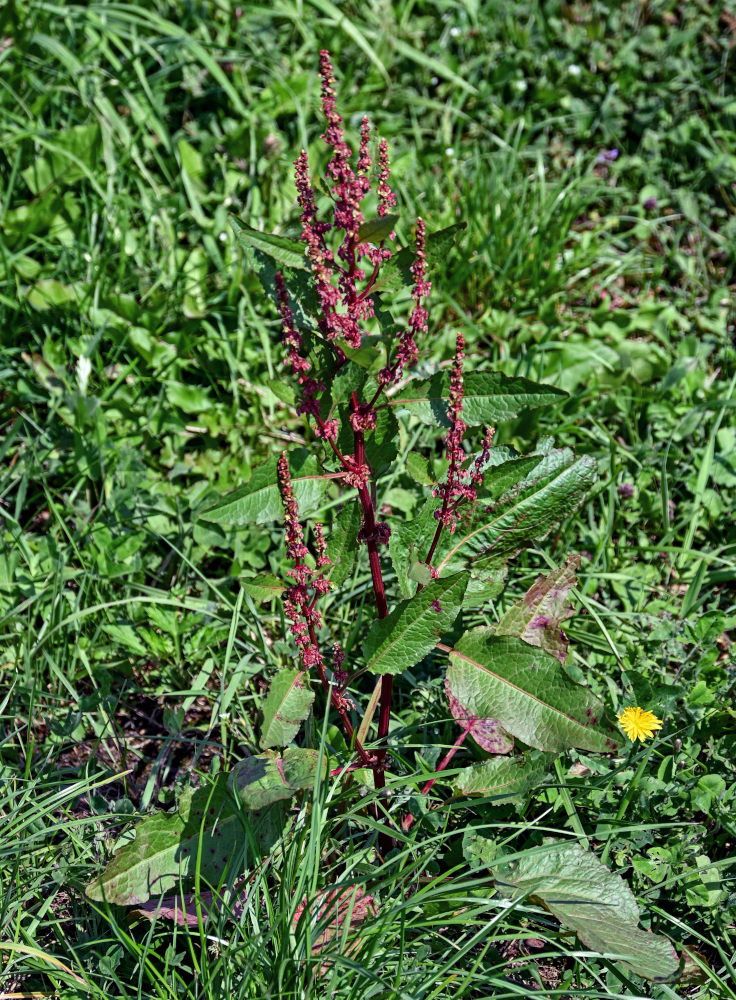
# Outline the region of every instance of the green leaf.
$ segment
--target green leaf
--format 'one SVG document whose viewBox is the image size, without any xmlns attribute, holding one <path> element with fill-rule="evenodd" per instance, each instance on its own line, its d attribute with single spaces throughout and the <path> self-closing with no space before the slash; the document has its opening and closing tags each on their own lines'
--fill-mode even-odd
<svg viewBox="0 0 736 1000">
<path fill-rule="evenodd" d="M 495 629 L 495 634 L 517 636 L 532 645 L 537 646 L 554 656 L 564 665 L 568 651 L 568 640 L 561 628 L 561 623 L 572 615 L 568 597 L 570 589 L 576 584 L 576 571 L 580 564 L 580 555 L 569 556 L 565 564 L 547 575 L 540 575 L 523 598 L 505 612 Z"/>
<path fill-rule="evenodd" d="M 463 419 L 468 426 L 492 426 L 501 421 L 512 419 L 525 410 L 557 402 L 567 397 L 567 393 L 553 386 L 536 383 L 522 377 L 509 377 L 500 372 L 468 373 L 464 378 Z M 412 416 L 431 426 L 449 427 L 448 406 L 450 387 L 450 372 L 440 372 L 425 381 L 414 380 L 389 397 L 387 401 L 391 407 L 408 412 Z"/>
<path fill-rule="evenodd" d="M 263 707 L 264 718 L 261 745 L 265 748 L 277 746 L 285 746 L 293 740 L 311 708 L 315 695 L 309 684 L 309 677 L 306 671 L 297 669 L 279 671 L 272 680 Z"/>
<path fill-rule="evenodd" d="M 306 245 L 300 240 L 262 232 L 254 229 L 235 216 L 231 214 L 230 222 L 238 243 L 248 250 L 255 249 L 269 256 L 279 265 L 294 269 L 309 270 L 309 262 L 305 255 Z"/>
<path fill-rule="evenodd" d="M 428 459 L 416 452 L 410 451 L 407 456 L 405 464 L 406 470 L 413 480 L 419 484 L 431 486 L 435 485 L 437 481 L 429 462 Z"/>
<path fill-rule="evenodd" d="M 358 555 L 358 544 L 357 537 L 361 522 L 361 510 L 358 501 L 351 496 L 347 501 L 338 515 L 333 521 L 328 537 L 326 554 L 332 562 L 332 566 L 327 568 L 330 582 L 336 587 L 340 587 L 352 572 Z"/>
<path fill-rule="evenodd" d="M 199 515 L 206 520 L 218 523 L 240 525 L 250 523 L 258 524 L 283 517 L 283 507 L 278 484 L 277 471 L 278 458 L 274 456 L 270 460 L 254 469 L 248 481 L 243 486 L 224 497 L 216 504 Z M 304 449 L 298 449 L 289 455 L 289 465 L 294 493 L 298 503 L 301 516 L 320 505 L 330 484 L 330 479 L 322 474 L 316 458 Z"/>
<path fill-rule="evenodd" d="M 246 758 L 235 767 L 231 775 L 231 788 L 246 808 L 253 810 L 259 810 L 275 802 L 293 797 L 298 791 L 313 788 L 318 772 L 320 755 L 318 750 L 289 747 L 280 755 L 272 750 L 260 755 Z M 326 768 L 326 759 L 322 757 L 322 776 Z"/>
<path fill-rule="evenodd" d="M 183 793 L 174 813 L 156 813 L 143 819 L 136 828 L 135 840 L 124 845 L 115 855 L 102 874 L 87 887 L 86 894 L 91 899 L 119 905 L 137 905 L 177 887 L 182 879 L 194 877 L 199 854 L 200 874 L 203 880 L 216 885 L 230 861 L 239 854 L 243 844 L 253 839 L 266 854 L 278 838 L 283 822 L 282 812 L 272 810 L 261 816 L 245 816 L 234 807 L 228 791 L 228 776 L 221 773 L 213 783 L 197 790 L 187 789 Z M 248 830 L 254 837 L 248 839 Z"/>
<path fill-rule="evenodd" d="M 465 633 L 450 654 L 450 664 L 447 671 L 448 690 L 472 717 L 497 719 L 506 731 L 525 743 L 540 750 L 557 752 L 573 747 L 599 752 L 614 752 L 619 746 L 618 731 L 605 722 L 603 705 L 592 692 L 570 680 L 555 657 L 516 638 L 493 636 L 491 629 L 480 627 Z"/>
<path fill-rule="evenodd" d="M 454 535 L 443 533 L 435 561 L 436 567 L 441 571 L 446 568 L 457 570 L 469 561 L 486 560 L 489 566 L 497 566 L 521 549 L 527 541 L 540 541 L 556 523 L 574 510 L 581 503 L 595 479 L 597 463 L 586 455 L 567 467 L 548 475 L 545 470 L 552 464 L 546 456 L 535 469 L 533 475 L 492 505 L 480 498 L 462 509 L 462 515 Z M 569 461 L 567 452 L 558 452 L 556 456 Z M 476 564 L 476 571 L 484 568 Z"/>
<path fill-rule="evenodd" d="M 380 243 L 389 237 L 400 217 L 394 214 L 387 214 L 389 215 L 380 216 L 366 221 L 360 226 L 357 237 L 358 243 L 368 242 L 375 244 Z"/>
<path fill-rule="evenodd" d="M 276 271 L 282 271 L 296 325 L 303 330 L 313 330 L 316 326 L 314 318 L 319 308 L 319 304 L 308 260 L 304 255 L 304 245 L 299 241 L 256 231 L 231 215 L 230 220 L 238 242 L 251 268 L 260 281 L 264 290 L 274 304 L 278 306 L 275 281 Z"/>
<path fill-rule="evenodd" d="M 445 684 L 445 691 L 452 716 L 462 728 L 468 732 L 478 745 L 490 753 L 502 755 L 510 753 L 513 749 L 513 740 L 503 729 L 498 720 L 490 717 L 479 717 L 468 710 L 454 695 L 446 677 Z"/>
<path fill-rule="evenodd" d="M 433 581 L 417 595 L 406 601 L 401 602 L 385 619 L 377 621 L 368 634 L 363 646 L 368 670 L 379 674 L 398 674 L 420 662 L 432 649 L 453 624 L 461 607 L 467 579 L 466 574 L 459 574 Z"/>
<path fill-rule="evenodd" d="M 92 177 L 100 162 L 101 132 L 100 125 L 96 122 L 56 130 L 53 134 L 53 142 L 43 142 L 44 153 L 32 159 L 32 164 L 21 171 L 21 176 L 34 196 L 39 195 L 54 183 L 68 186 L 85 177 Z"/>
<path fill-rule="evenodd" d="M 402 596 L 409 598 L 416 592 L 416 584 L 411 575 L 412 566 L 417 562 L 421 562 L 426 556 L 437 526 L 434 513 L 441 505 L 441 499 L 431 498 L 426 501 L 417 517 L 393 527 L 389 540 L 389 552 Z"/>
<path fill-rule="evenodd" d="M 535 760 L 529 755 L 522 757 L 506 757 L 488 760 L 463 769 L 455 778 L 454 787 L 460 793 L 466 795 L 479 795 L 492 799 L 497 803 L 514 800 L 521 801 L 531 789 L 537 786 L 546 772 L 550 758 L 546 756 L 537 756 Z"/>
<path fill-rule="evenodd" d="M 415 281 L 410 269 L 416 257 L 416 250 L 414 246 L 408 246 L 399 250 L 390 258 L 382 264 L 379 276 L 374 286 L 375 291 L 396 293 L 403 288 L 413 288 Z M 447 255 L 454 245 L 456 235 L 468 225 L 462 222 L 428 235 L 426 241 L 427 270 L 430 274 L 438 267 L 444 267 Z"/>
<path fill-rule="evenodd" d="M 679 976 L 680 961 L 669 938 L 639 929 L 639 912 L 635 897 L 623 880 L 603 865 L 595 856 L 578 845 L 550 843 L 541 848 L 526 853 L 517 861 L 497 863 L 494 875 L 499 892 L 513 900 L 527 896 L 541 903 L 564 925 L 575 931 L 585 947 L 600 954 L 614 957 L 623 968 L 646 979 L 656 982 L 671 982 Z"/>
<path fill-rule="evenodd" d="M 241 584 L 246 593 L 252 598 L 257 601 L 267 601 L 279 596 L 287 589 L 287 585 L 280 579 L 273 574 L 265 573 L 261 573 L 254 577 L 246 578 L 242 579 Z"/>
</svg>

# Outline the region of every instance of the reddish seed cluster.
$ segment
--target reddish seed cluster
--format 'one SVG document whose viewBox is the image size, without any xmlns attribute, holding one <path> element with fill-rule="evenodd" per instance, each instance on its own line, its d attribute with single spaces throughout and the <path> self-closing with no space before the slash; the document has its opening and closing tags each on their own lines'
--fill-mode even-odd
<svg viewBox="0 0 736 1000">
<path fill-rule="evenodd" d="M 298 506 L 292 485 L 287 457 L 284 451 L 277 462 L 278 481 L 285 514 L 285 537 L 287 554 L 294 564 L 287 574 L 294 579 L 294 585 L 286 590 L 283 596 L 284 611 L 290 623 L 290 630 L 295 639 L 303 666 L 307 669 L 323 664 L 322 657 L 314 638 L 317 629 L 321 628 L 321 614 L 315 605 L 318 597 L 329 591 L 330 583 L 323 574 L 318 574 L 304 561 L 309 554 L 299 517 Z M 318 569 L 332 563 L 326 553 L 326 544 L 321 523 L 316 523 L 314 527 L 316 563 Z"/>
<path fill-rule="evenodd" d="M 481 450 L 472 468 L 463 468 L 465 457 L 463 442 L 467 426 L 462 417 L 464 394 L 463 369 L 465 342 L 462 333 L 457 332 L 456 349 L 450 381 L 450 394 L 448 412 L 450 427 L 446 436 L 446 446 L 449 463 L 446 481 L 433 489 L 433 496 L 442 498 L 443 504 L 434 514 L 435 518 L 453 534 L 456 528 L 458 516 L 457 507 L 462 500 L 476 500 L 477 488 L 482 484 L 484 472 L 494 435 L 494 428 L 486 430 Z"/>
</svg>

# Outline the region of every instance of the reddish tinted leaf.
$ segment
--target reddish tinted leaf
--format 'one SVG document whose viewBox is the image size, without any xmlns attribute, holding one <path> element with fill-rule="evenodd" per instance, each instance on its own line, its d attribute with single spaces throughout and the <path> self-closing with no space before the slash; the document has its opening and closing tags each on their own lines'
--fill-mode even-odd
<svg viewBox="0 0 736 1000">
<path fill-rule="evenodd" d="M 472 713 L 453 693 L 446 678 L 445 683 L 445 689 L 451 713 L 462 728 L 466 729 L 473 738 L 482 748 L 491 753 L 498 754 L 507 754 L 511 752 L 514 746 L 513 739 L 495 718 L 480 718 Z"/>
<path fill-rule="evenodd" d="M 539 576 L 522 600 L 510 607 L 500 620 L 495 630 L 495 635 L 513 635 L 552 654 L 563 664 L 567 658 L 568 648 L 567 636 L 560 626 L 573 613 L 568 600 L 570 589 L 577 583 L 575 574 L 580 564 L 580 555 L 569 556 L 565 564 L 547 575 Z"/>
<path fill-rule="evenodd" d="M 376 912 L 373 897 L 358 886 L 348 886 L 341 889 L 326 890 L 319 893 L 311 903 L 306 898 L 298 905 L 293 918 L 292 925 L 295 930 L 305 910 L 309 910 L 306 919 L 310 919 L 313 925 L 312 954 L 319 954 L 332 939 L 344 934 L 348 922 L 348 937 L 354 937 L 351 932 Z M 353 952 L 359 943 L 354 940 L 348 950 Z"/>
</svg>

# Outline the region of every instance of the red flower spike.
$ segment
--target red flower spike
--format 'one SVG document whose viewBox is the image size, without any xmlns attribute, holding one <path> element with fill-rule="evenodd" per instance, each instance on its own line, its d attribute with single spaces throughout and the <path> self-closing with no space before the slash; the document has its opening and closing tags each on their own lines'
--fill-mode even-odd
<svg viewBox="0 0 736 1000">
<path fill-rule="evenodd" d="M 319 567 L 332 564 L 331 559 L 326 555 L 327 545 L 324 535 L 323 526 L 321 522 L 314 522 L 313 528 L 315 539 L 315 548 L 317 555 L 316 565 Z"/>
<path fill-rule="evenodd" d="M 383 216 L 390 213 L 390 209 L 396 205 L 396 196 L 391 189 L 389 184 L 390 176 L 390 170 L 389 149 L 387 141 L 383 138 L 379 141 L 379 158 L 377 191 L 379 200 L 378 211 L 379 216 Z M 390 239 L 395 238 L 392 232 Z"/>
<path fill-rule="evenodd" d="M 455 531 L 457 519 L 457 502 L 463 499 L 474 500 L 477 494 L 474 477 L 470 483 L 463 481 L 470 478 L 470 470 L 462 467 L 465 457 L 465 453 L 462 446 L 466 425 L 462 418 L 464 390 L 463 377 L 463 368 L 465 343 L 463 335 L 459 331 L 457 335 L 455 357 L 450 382 L 450 395 L 448 409 L 450 427 L 446 436 L 446 447 L 449 464 L 446 481 L 433 489 L 433 496 L 443 498 L 442 507 L 435 512 L 434 516 L 440 523 L 448 528 L 451 534 Z M 488 434 L 483 445 L 490 444 Z"/>
<path fill-rule="evenodd" d="M 399 381 L 406 367 L 417 361 L 418 351 L 415 337 L 428 332 L 428 312 L 423 306 L 421 300 L 429 295 L 432 285 L 426 278 L 426 225 L 421 217 L 417 219 L 416 242 L 416 256 L 411 268 L 414 284 L 412 295 L 414 304 L 409 321 L 409 329 L 401 334 L 397 358 L 393 371 L 393 381 Z M 384 383 L 386 369 L 379 374 L 379 382 Z"/>
<path fill-rule="evenodd" d="M 303 539 L 303 532 L 299 519 L 298 505 L 292 488 L 290 474 L 286 452 L 282 452 L 277 463 L 277 472 L 280 491 L 285 513 L 286 539 L 286 547 L 288 556 L 298 564 L 309 554 Z"/>
</svg>

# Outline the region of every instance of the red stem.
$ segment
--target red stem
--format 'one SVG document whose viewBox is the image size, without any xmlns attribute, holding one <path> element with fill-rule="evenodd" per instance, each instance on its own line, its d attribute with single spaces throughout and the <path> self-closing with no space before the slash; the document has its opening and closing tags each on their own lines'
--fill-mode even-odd
<svg viewBox="0 0 736 1000">
<path fill-rule="evenodd" d="M 446 768 L 451 761 L 458 749 L 461 747 L 469 732 L 469 729 L 464 729 L 458 738 L 438 765 L 435 771 L 440 772 Z M 412 813 L 408 813 L 402 823 L 402 830 L 407 833 L 415 818 Z M 433 778 L 429 779 L 422 789 L 421 794 L 426 795 L 437 780 L 436 774 Z"/>
</svg>

